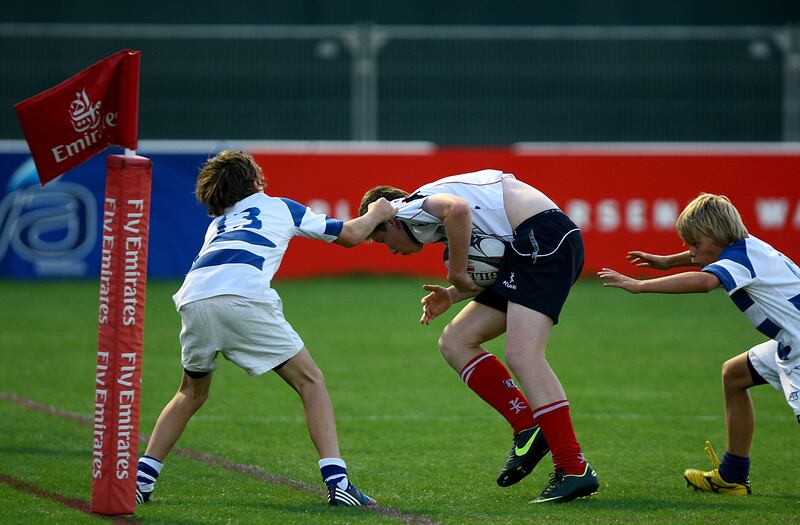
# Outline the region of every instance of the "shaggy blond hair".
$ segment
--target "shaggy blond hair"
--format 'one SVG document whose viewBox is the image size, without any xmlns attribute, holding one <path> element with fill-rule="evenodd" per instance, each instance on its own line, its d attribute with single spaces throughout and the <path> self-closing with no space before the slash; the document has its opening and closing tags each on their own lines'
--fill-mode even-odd
<svg viewBox="0 0 800 525">
<path fill-rule="evenodd" d="M 749 235 L 738 211 L 726 196 L 706 193 L 702 193 L 685 207 L 677 219 L 676 226 L 677 232 L 684 242 L 690 245 L 695 245 L 699 234 L 705 235 L 722 247 L 726 247 L 737 241 L 748 237 Z"/>
</svg>

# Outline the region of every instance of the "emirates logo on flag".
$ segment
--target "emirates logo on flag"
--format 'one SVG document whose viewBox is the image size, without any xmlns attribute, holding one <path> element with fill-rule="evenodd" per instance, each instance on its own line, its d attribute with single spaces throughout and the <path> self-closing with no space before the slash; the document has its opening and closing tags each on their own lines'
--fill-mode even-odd
<svg viewBox="0 0 800 525">
<path fill-rule="evenodd" d="M 112 144 L 135 150 L 137 146 L 138 122 L 138 103 L 140 52 L 125 50 L 110 56 L 54 87 L 16 105 L 15 109 L 42 184 L 46 183 L 87 160 Z"/>
<path fill-rule="evenodd" d="M 60 144 L 51 148 L 55 163 L 61 163 L 79 154 L 94 145 L 102 143 L 103 132 L 106 127 L 116 127 L 118 112 L 109 112 L 104 115 L 100 112 L 102 100 L 92 104 L 84 89 L 76 95 L 76 99 L 72 101 L 68 111 L 73 129 L 83 135 L 75 140 L 66 144 Z"/>
<path fill-rule="evenodd" d="M 101 100 L 93 104 L 87 95 L 85 88 L 80 92 L 76 94 L 76 99 L 70 104 L 69 113 L 72 120 L 73 129 L 78 132 L 85 132 L 91 129 L 95 129 L 100 125 L 101 121 L 100 109 L 102 105 Z M 106 124 L 113 126 L 117 115 L 109 113 L 104 120 Z"/>
</svg>

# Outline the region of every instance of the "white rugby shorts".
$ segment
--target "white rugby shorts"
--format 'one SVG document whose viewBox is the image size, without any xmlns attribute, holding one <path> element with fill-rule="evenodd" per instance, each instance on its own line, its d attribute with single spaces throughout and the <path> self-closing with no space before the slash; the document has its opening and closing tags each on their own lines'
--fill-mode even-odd
<svg viewBox="0 0 800 525">
<path fill-rule="evenodd" d="M 748 358 L 758 374 L 774 388 L 784 393 L 784 397 L 796 416 L 800 416 L 800 367 L 789 369 L 778 364 L 778 342 L 773 339 L 752 348 L 748 351 Z"/>
<path fill-rule="evenodd" d="M 265 373 L 296 355 L 304 346 L 303 341 L 283 316 L 281 301 L 260 301 L 233 295 L 222 295 L 188 303 L 180 309 L 182 324 L 180 339 L 182 350 L 182 367 L 193 372 L 213 372 L 216 368 L 216 357 L 218 353 L 253 376 Z"/>
</svg>

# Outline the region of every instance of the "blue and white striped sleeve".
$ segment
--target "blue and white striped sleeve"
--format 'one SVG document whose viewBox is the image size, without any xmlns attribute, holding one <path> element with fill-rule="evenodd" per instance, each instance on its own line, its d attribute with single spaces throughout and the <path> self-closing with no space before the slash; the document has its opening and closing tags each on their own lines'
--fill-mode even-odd
<svg viewBox="0 0 800 525">
<path fill-rule="evenodd" d="M 326 215 L 316 213 L 306 206 L 290 199 L 282 198 L 283 202 L 287 205 L 293 221 L 296 235 L 312 239 L 323 240 L 327 242 L 331 242 L 337 239 L 341 233 L 344 223 L 340 220 L 331 218 Z"/>
<path fill-rule="evenodd" d="M 730 294 L 748 285 L 753 282 L 756 276 L 753 265 L 748 256 L 744 242 L 739 242 L 721 252 L 719 260 L 703 268 L 702 271 L 711 273 L 718 277 L 725 289 Z"/>
<path fill-rule="evenodd" d="M 701 269 L 701 271 L 710 273 L 716 276 L 729 294 L 748 284 L 752 280 L 745 268 L 738 264 L 728 260 L 720 260 Z"/>
</svg>

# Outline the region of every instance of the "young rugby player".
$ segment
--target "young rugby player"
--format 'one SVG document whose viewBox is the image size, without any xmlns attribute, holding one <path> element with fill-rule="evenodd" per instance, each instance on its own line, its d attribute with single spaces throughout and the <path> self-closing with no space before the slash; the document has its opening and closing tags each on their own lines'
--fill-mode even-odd
<svg viewBox="0 0 800 525">
<path fill-rule="evenodd" d="M 292 200 L 268 196 L 263 192 L 265 185 L 261 169 L 247 152 L 224 151 L 206 162 L 199 172 L 195 195 L 214 218 L 208 228 L 203 245 L 181 287 L 173 298 L 182 320 L 181 340 L 183 375 L 179 390 L 163 410 L 155 426 L 144 456 L 139 460 L 137 478 L 137 501 L 142 504 L 150 499 L 164 460 L 183 432 L 187 423 L 207 399 L 218 353 L 254 376 L 273 370 L 297 392 L 303 404 L 310 437 L 320 457 L 319 464 L 330 504 L 351 506 L 376 505 L 375 500 L 363 493 L 348 480 L 346 466 L 340 455 L 333 409 L 322 374 L 298 335 L 283 316 L 281 300 L 270 284 L 292 237 L 299 236 L 331 242 L 350 247 L 362 242 L 375 227 L 395 214 L 387 200 L 378 200 L 362 217 L 344 222 L 318 214 Z"/>
<path fill-rule="evenodd" d="M 466 385 L 507 420 L 515 433 L 511 451 L 497 481 L 502 487 L 514 484 L 530 473 L 550 447 L 556 469 L 547 487 L 533 502 L 565 502 L 595 493 L 600 486 L 594 469 L 586 462 L 574 433 L 565 392 L 544 356 L 549 333 L 556 322 L 570 289 L 582 270 L 584 255 L 580 230 L 546 195 L 510 175 L 496 170 L 483 170 L 478 172 L 452 176 L 425 185 L 411 193 L 386 185 L 369 190 L 361 201 L 360 214 L 367 214 L 370 204 L 384 197 L 397 207 L 397 216 L 378 226 L 369 238 L 388 247 L 393 253 L 407 255 L 420 251 L 425 243 L 445 242 L 449 251 L 448 281 L 453 285 L 447 288 L 430 284 L 422 287 L 430 293 L 422 299 L 423 313 L 420 322 L 427 325 L 456 302 L 473 298 L 444 329 L 438 345 L 447 363 L 459 373 Z M 495 285 L 484 289 L 477 287 L 467 272 L 468 247 L 487 235 L 507 243 Z M 521 391 L 504 365 L 480 345 L 506 332 L 505 360 L 521 384 Z"/>
<path fill-rule="evenodd" d="M 649 280 L 636 280 L 604 267 L 597 275 L 605 281 L 604 286 L 621 288 L 632 293 L 688 293 L 707 292 L 722 285 L 746 318 L 769 340 L 725 362 L 722 367 L 727 437 L 727 446 L 723 459 L 720 463 L 708 442 L 706 450 L 716 468 L 709 471 L 686 469 L 683 475 L 688 484 L 698 490 L 723 494 L 747 495 L 751 492 L 749 477 L 750 450 L 754 429 L 754 409 L 748 389 L 756 385 L 769 384 L 781 391 L 800 422 L 800 285 L 800 267 L 766 243 L 748 234 L 738 211 L 725 196 L 701 194 L 686 206 L 676 222 L 677 233 L 690 249 L 680 253 L 664 256 L 635 251 L 629 252 L 628 259 L 638 266 L 664 270 L 684 266 L 701 266 L 701 271 L 691 271 Z"/>
</svg>

